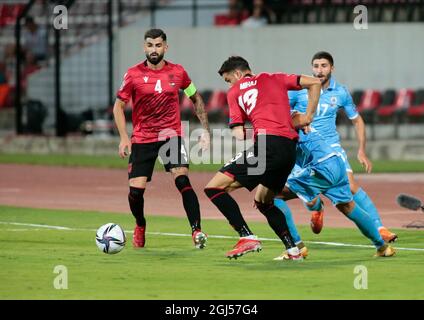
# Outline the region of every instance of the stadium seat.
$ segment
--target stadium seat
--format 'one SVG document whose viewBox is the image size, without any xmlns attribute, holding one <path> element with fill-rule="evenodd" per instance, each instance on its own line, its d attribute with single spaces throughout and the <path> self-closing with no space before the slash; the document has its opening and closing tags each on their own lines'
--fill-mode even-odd
<svg viewBox="0 0 424 320">
<path fill-rule="evenodd" d="M 180 101 L 181 119 L 184 120 L 192 120 L 196 118 L 197 118 L 194 109 L 193 104 L 190 98 L 188 98 L 182 91 L 180 94 Z M 212 90 L 205 90 L 201 92 L 200 93 L 204 102 L 206 111 L 207 111 L 207 108 L 208 102 L 212 94 Z"/>
<path fill-rule="evenodd" d="M 7 106 L 7 102 L 9 94 L 11 88 L 10 87 L 8 84 L 0 84 L 0 109 Z"/>
<path fill-rule="evenodd" d="M 224 117 L 228 116 L 228 112 L 226 96 L 226 92 L 221 90 L 216 90 L 211 93 L 211 94 L 210 98 L 206 106 L 206 110 L 208 114 L 209 120 L 212 122 L 217 122 L 224 121 Z"/>
<path fill-rule="evenodd" d="M 363 97 L 364 91 L 362 90 L 356 90 L 352 92 L 352 96 L 353 102 L 354 102 L 357 107 L 361 101 L 362 95 Z"/>
<path fill-rule="evenodd" d="M 240 23 L 240 19 L 236 18 L 229 17 L 229 16 L 225 14 L 221 14 L 219 15 L 215 15 L 214 20 L 214 25 L 217 26 L 222 26 L 235 25 L 239 25 Z"/>
<path fill-rule="evenodd" d="M 15 23 L 17 18 L 24 8 L 25 5 L 21 3 L 22 4 L 0 4 L 0 26 L 4 27 L 3 26 Z"/>
<path fill-rule="evenodd" d="M 342 124 L 348 124 L 350 121 L 345 112 L 340 109 L 337 111 L 337 115 L 336 120 L 337 125 Z"/>
<path fill-rule="evenodd" d="M 205 104 L 206 105 L 207 105 L 212 94 L 212 90 L 204 90 L 201 92 L 200 93 Z"/>
<path fill-rule="evenodd" d="M 364 91 L 357 105 L 357 109 L 366 122 L 371 123 L 375 122 L 376 110 L 380 105 L 381 101 L 381 94 L 378 90 L 369 89 Z M 354 103 L 356 98 L 353 95 Z"/>
<path fill-rule="evenodd" d="M 393 102 L 388 104 L 383 104 L 377 111 L 377 113 L 380 118 L 384 118 L 396 116 L 395 120 L 399 120 L 404 114 L 405 116 L 407 110 L 411 104 L 414 95 L 414 91 L 409 89 L 400 89 L 397 93 Z"/>
<path fill-rule="evenodd" d="M 193 104 L 190 98 L 189 98 L 183 93 L 181 93 L 180 96 L 180 103 L 181 119 L 186 121 L 190 120 L 194 118 L 194 115 Z"/>
<path fill-rule="evenodd" d="M 388 89 L 384 91 L 383 90 L 381 97 L 381 101 L 380 105 L 377 109 L 382 108 L 393 105 L 396 97 L 396 91 L 393 89 Z M 378 118 L 378 111 L 376 110 L 376 118 Z"/>
<path fill-rule="evenodd" d="M 415 92 L 415 96 L 413 102 L 409 108 L 408 108 L 407 112 L 409 119 L 410 120 L 415 121 L 424 118 L 424 89 L 420 89 Z"/>
</svg>

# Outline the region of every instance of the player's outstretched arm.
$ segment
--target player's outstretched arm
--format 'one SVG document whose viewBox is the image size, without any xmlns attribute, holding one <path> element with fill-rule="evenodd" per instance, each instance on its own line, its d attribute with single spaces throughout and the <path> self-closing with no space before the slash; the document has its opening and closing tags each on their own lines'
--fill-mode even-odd
<svg viewBox="0 0 424 320">
<path fill-rule="evenodd" d="M 319 100 L 321 91 L 321 83 L 319 79 L 310 76 L 302 75 L 301 74 L 300 80 L 300 84 L 302 88 L 304 88 L 308 89 L 308 103 L 306 112 L 305 114 L 305 118 L 310 122 L 306 124 L 308 124 L 312 122 Z"/>
<path fill-rule="evenodd" d="M 124 159 L 131 151 L 131 142 L 128 136 L 126 129 L 126 122 L 125 117 L 124 110 L 126 103 L 119 99 L 116 99 L 113 109 L 114 118 L 120 137 L 119 152 L 119 156 Z"/>
<path fill-rule="evenodd" d="M 205 109 L 205 105 L 203 99 L 200 94 L 196 91 L 197 92 L 190 97 L 194 105 L 194 110 L 198 118 L 201 123 L 204 130 L 203 134 L 202 134 L 200 142 L 202 147 L 202 150 L 206 150 L 209 148 L 210 144 L 210 132 L 207 113 L 206 113 Z"/>
<path fill-rule="evenodd" d="M 352 120 L 355 130 L 358 143 L 358 149 L 357 158 L 360 163 L 365 169 L 366 173 L 371 173 L 372 169 L 372 163 L 369 159 L 366 154 L 366 132 L 365 123 L 360 115 L 357 116 L 357 117 Z"/>
</svg>

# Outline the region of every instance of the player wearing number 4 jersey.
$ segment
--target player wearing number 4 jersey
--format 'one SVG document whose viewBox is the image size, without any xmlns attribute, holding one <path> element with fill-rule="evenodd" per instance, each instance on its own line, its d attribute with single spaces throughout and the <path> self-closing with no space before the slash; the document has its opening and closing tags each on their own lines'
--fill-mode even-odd
<svg viewBox="0 0 424 320">
<path fill-rule="evenodd" d="M 182 138 L 179 103 L 179 89 L 184 90 L 185 94 L 193 101 L 196 113 L 204 129 L 200 142 L 204 151 L 208 148 L 210 139 L 208 121 L 203 100 L 185 70 L 182 66 L 163 59 L 164 55 L 167 50 L 166 34 L 161 29 L 151 29 L 144 34 L 144 50 L 147 59 L 143 62 L 131 67 L 125 75 L 122 85 L 118 92 L 113 112 L 120 136 L 119 155 L 123 158 L 130 153 L 128 170 L 129 184 L 129 193 L 128 198 L 130 209 L 136 220 L 136 225 L 133 236 L 133 247 L 145 247 L 146 221 L 144 215 L 144 193 L 147 183 L 151 179 L 156 159 L 160 156 L 167 172 L 171 172 L 176 186 L 181 193 L 184 207 L 192 230 L 192 237 L 196 248 L 204 248 L 207 238 L 206 234 L 202 232 L 199 202 L 188 177 L 189 159 Z M 124 106 L 132 100 L 132 115 L 133 133 L 131 139 L 127 136 Z"/>
<path fill-rule="evenodd" d="M 251 71 L 248 62 L 241 57 L 233 56 L 226 60 L 220 68 L 219 73 L 230 86 L 227 97 L 230 114 L 229 124 L 235 137 L 240 140 L 245 139 L 244 123 L 248 120 L 252 123 L 254 131 L 254 143 L 252 147 L 239 154 L 231 161 L 222 167 L 207 185 L 204 192 L 223 214 L 239 235 L 240 239 L 232 250 L 225 255 L 229 258 L 236 258 L 250 252 L 261 250 L 261 243 L 251 231 L 244 219 L 236 202 L 228 193 L 243 186 L 251 191 L 258 186 L 254 200 L 256 207 L 267 219 L 268 223 L 284 244 L 291 260 L 301 260 L 302 258 L 289 232 L 284 214 L 273 204 L 273 198 L 282 188 L 295 163 L 297 134 L 290 115 L 290 108 L 287 95 L 287 90 L 298 90 L 308 87 L 309 101 L 304 121 L 298 125 L 303 126 L 311 122 L 318 100 L 321 86 L 319 81 L 311 77 L 300 75 L 290 75 L 282 73 L 261 73 L 255 76 Z"/>
</svg>

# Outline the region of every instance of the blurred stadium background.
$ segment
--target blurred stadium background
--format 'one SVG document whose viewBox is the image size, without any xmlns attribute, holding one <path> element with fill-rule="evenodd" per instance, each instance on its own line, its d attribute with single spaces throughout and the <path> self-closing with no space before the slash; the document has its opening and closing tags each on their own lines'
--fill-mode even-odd
<svg viewBox="0 0 424 320">
<path fill-rule="evenodd" d="M 158 1 L 142 0 L 0 0 L 0 152 L 50 153 L 61 150 L 67 153 L 116 154 L 118 140 L 112 118 L 112 106 L 123 75 L 128 67 L 145 58 L 142 49 L 143 33 L 150 27 L 162 27 L 168 35 L 169 50 L 166 58 L 185 66 L 204 98 L 213 128 L 225 127 L 227 112 L 225 97 L 226 84 L 218 77 L 217 70 L 224 59 L 232 54 L 243 55 L 250 61 L 255 72 L 270 71 L 310 74 L 310 59 L 315 52 L 322 50 L 330 51 L 335 59 L 335 78 L 349 88 L 360 112 L 366 120 L 369 140 L 368 149 L 371 159 L 410 160 L 424 160 L 424 83 L 422 75 L 424 70 L 424 40 L 424 0 L 284 0 L 162 0 Z M 340 114 L 338 121 L 345 148 L 354 154 L 356 147 L 354 131 L 350 121 Z M 353 23 L 358 14 L 354 13 L 355 5 L 365 5 L 368 11 L 368 29 L 355 29 Z M 181 95 L 182 119 L 190 121 L 191 129 L 199 125 L 194 116 L 190 100 Z M 56 30 L 53 23 L 58 17 L 53 8 L 63 4 L 67 9 L 67 29 Z M 86 150 L 74 147 L 82 141 L 89 141 Z M 22 143 L 23 139 L 39 143 Z M 128 107 L 128 122 L 132 110 Z M 103 148 L 93 148 L 98 142 Z"/>
</svg>

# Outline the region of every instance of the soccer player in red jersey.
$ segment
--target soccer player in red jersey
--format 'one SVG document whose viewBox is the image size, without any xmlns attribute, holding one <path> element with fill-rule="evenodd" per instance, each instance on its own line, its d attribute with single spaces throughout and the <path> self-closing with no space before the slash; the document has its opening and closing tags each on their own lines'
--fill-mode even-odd
<svg viewBox="0 0 424 320">
<path fill-rule="evenodd" d="M 225 61 L 218 72 L 230 86 L 227 96 L 230 114 L 229 124 L 236 139 L 245 139 L 245 132 L 244 125 L 247 120 L 252 123 L 254 131 L 254 143 L 252 147 L 237 155 L 228 163 L 224 165 L 205 187 L 205 193 L 224 215 L 232 226 L 240 234 L 240 239 L 233 249 L 225 254 L 229 258 L 236 258 L 250 252 L 261 250 L 261 243 L 251 231 L 244 219 L 236 202 L 228 193 L 243 186 L 251 191 L 258 186 L 254 200 L 256 208 L 267 218 L 268 223 L 284 244 L 292 261 L 303 259 L 289 232 L 284 214 L 273 204 L 273 199 L 282 189 L 295 163 L 296 153 L 296 146 L 298 135 L 294 127 L 290 112 L 287 90 L 299 90 L 303 88 L 308 88 L 309 100 L 307 110 L 302 122 L 297 122 L 296 126 L 302 127 L 308 125 L 312 120 L 319 99 L 321 86 L 320 81 L 312 77 L 301 75 L 292 75 L 281 73 L 261 73 L 257 75 L 253 74 L 248 63 L 244 58 L 237 56 L 232 56 Z"/>
<path fill-rule="evenodd" d="M 179 102 L 179 92 L 180 88 L 193 102 L 195 111 L 204 129 L 200 142 L 202 149 L 209 149 L 210 139 L 208 120 L 202 97 L 197 91 L 186 71 L 181 65 L 164 60 L 164 56 L 168 48 L 166 35 L 161 29 L 151 29 L 144 34 L 144 51 L 146 55 L 146 60 L 128 69 L 118 93 L 113 110 L 115 121 L 120 135 L 119 154 L 122 159 L 130 154 L 128 171 L 129 181 L 129 192 L 128 199 L 130 208 L 136 220 L 136 225 L 133 237 L 133 246 L 138 247 L 145 247 L 145 237 L 146 221 L 144 215 L 144 194 L 147 183 L 151 179 L 156 159 L 160 156 L 167 172 L 171 172 L 176 185 L 182 196 L 183 203 L 192 231 L 193 240 L 196 248 L 202 249 L 206 245 L 207 235 L 201 231 L 201 219 L 198 198 L 191 185 L 188 176 L 189 161 L 187 152 L 182 138 Z M 132 116 L 133 132 L 130 140 L 127 134 L 124 107 L 132 100 Z"/>
</svg>

